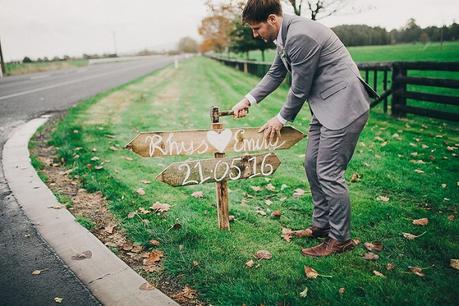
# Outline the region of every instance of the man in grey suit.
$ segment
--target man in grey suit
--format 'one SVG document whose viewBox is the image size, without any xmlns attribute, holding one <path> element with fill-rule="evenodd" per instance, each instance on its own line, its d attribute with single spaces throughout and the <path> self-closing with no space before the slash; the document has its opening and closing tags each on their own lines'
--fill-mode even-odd
<svg viewBox="0 0 459 306">
<path fill-rule="evenodd" d="M 312 225 L 305 230 L 306 236 L 315 238 L 322 237 L 326 238 L 321 244 L 301 250 L 304 256 L 325 256 L 350 250 L 354 247 L 350 234 L 351 207 L 348 190 L 344 178 L 345 171 L 352 156 L 360 134 L 368 119 L 370 99 L 378 96 L 361 78 L 359 71 L 347 50 L 339 39 L 330 29 L 319 23 L 302 17 L 283 14 L 279 0 L 248 0 L 242 14 L 243 21 L 251 27 L 254 37 L 274 42 L 277 47 L 277 54 L 268 72 L 255 88 L 233 107 L 235 118 L 247 116 L 249 106 L 259 103 L 282 83 L 287 73 L 291 73 L 292 79 L 291 86 L 286 100 L 277 116 L 269 120 L 260 130 L 268 138 L 272 139 L 280 135 L 280 131 L 287 121 L 293 121 L 307 100 L 312 116 L 309 129 L 305 165 L 306 174 L 309 181 L 314 205 Z"/>
</svg>

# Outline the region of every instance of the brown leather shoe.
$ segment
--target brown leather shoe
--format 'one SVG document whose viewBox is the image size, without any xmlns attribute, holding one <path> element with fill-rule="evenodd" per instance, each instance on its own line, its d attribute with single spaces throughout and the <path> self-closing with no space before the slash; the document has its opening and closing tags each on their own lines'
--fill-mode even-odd
<svg viewBox="0 0 459 306">
<path fill-rule="evenodd" d="M 352 250 L 355 246 L 352 240 L 348 240 L 343 242 L 339 242 L 338 240 L 329 237 L 325 241 L 318 245 L 310 248 L 306 248 L 302 249 L 302 254 L 305 256 L 326 256 L 331 255 L 335 253 L 340 253 Z"/>
<path fill-rule="evenodd" d="M 292 232 L 296 235 L 295 236 L 300 238 L 303 237 L 312 237 L 310 238 L 328 237 L 329 233 L 329 228 L 320 228 L 313 226 L 307 228 L 304 230 L 294 231 Z"/>
</svg>

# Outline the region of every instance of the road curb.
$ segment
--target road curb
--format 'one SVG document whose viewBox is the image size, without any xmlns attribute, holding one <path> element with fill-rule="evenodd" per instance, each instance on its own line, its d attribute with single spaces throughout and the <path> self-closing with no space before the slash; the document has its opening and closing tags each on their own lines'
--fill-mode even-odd
<svg viewBox="0 0 459 306">
<path fill-rule="evenodd" d="M 65 209 L 53 209 L 49 208 L 59 204 L 54 195 L 41 180 L 31 164 L 28 149 L 28 142 L 38 128 L 49 120 L 49 115 L 32 120 L 16 128 L 5 144 L 3 150 L 3 164 L 5 177 L 17 201 L 38 232 L 63 261 L 90 290 L 99 301 L 106 305 L 179 305 L 156 288 L 151 290 L 140 290 L 139 287 L 147 281 L 139 275 L 125 263 L 114 254 L 90 232 L 78 223 L 70 212 Z M 87 251 L 91 252 L 90 258 L 75 260 L 75 256 Z"/>
</svg>

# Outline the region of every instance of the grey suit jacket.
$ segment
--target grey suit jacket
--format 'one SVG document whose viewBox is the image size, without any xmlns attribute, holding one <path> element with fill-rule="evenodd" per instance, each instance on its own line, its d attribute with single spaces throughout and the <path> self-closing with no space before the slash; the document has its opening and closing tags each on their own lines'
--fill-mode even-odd
<svg viewBox="0 0 459 306">
<path fill-rule="evenodd" d="M 282 82 L 286 75 L 287 71 L 291 72 L 292 81 L 286 102 L 283 105 L 279 115 L 289 121 L 293 121 L 302 107 L 305 101 L 308 100 L 311 110 L 321 124 L 329 129 L 336 130 L 347 126 L 369 109 L 370 98 L 374 98 L 378 96 L 373 90 L 361 77 L 358 69 L 346 48 L 332 30 L 317 22 L 301 17 L 284 14 L 282 25 L 282 39 L 283 49 L 277 47 L 277 53 L 272 65 L 266 75 L 250 93 L 258 103 L 277 88 Z"/>
</svg>

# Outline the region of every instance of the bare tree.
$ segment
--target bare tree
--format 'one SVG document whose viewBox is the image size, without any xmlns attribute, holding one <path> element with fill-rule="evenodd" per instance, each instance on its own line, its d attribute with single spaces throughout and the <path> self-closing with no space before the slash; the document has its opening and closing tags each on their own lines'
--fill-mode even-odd
<svg viewBox="0 0 459 306">
<path fill-rule="evenodd" d="M 311 20 L 316 20 L 324 18 L 332 15 L 344 9 L 349 3 L 354 0 L 307 0 L 309 1 L 301 0 L 283 0 L 291 4 L 293 8 L 296 15 L 300 16 L 303 11 L 304 5 L 306 5 L 309 12 Z"/>
</svg>

